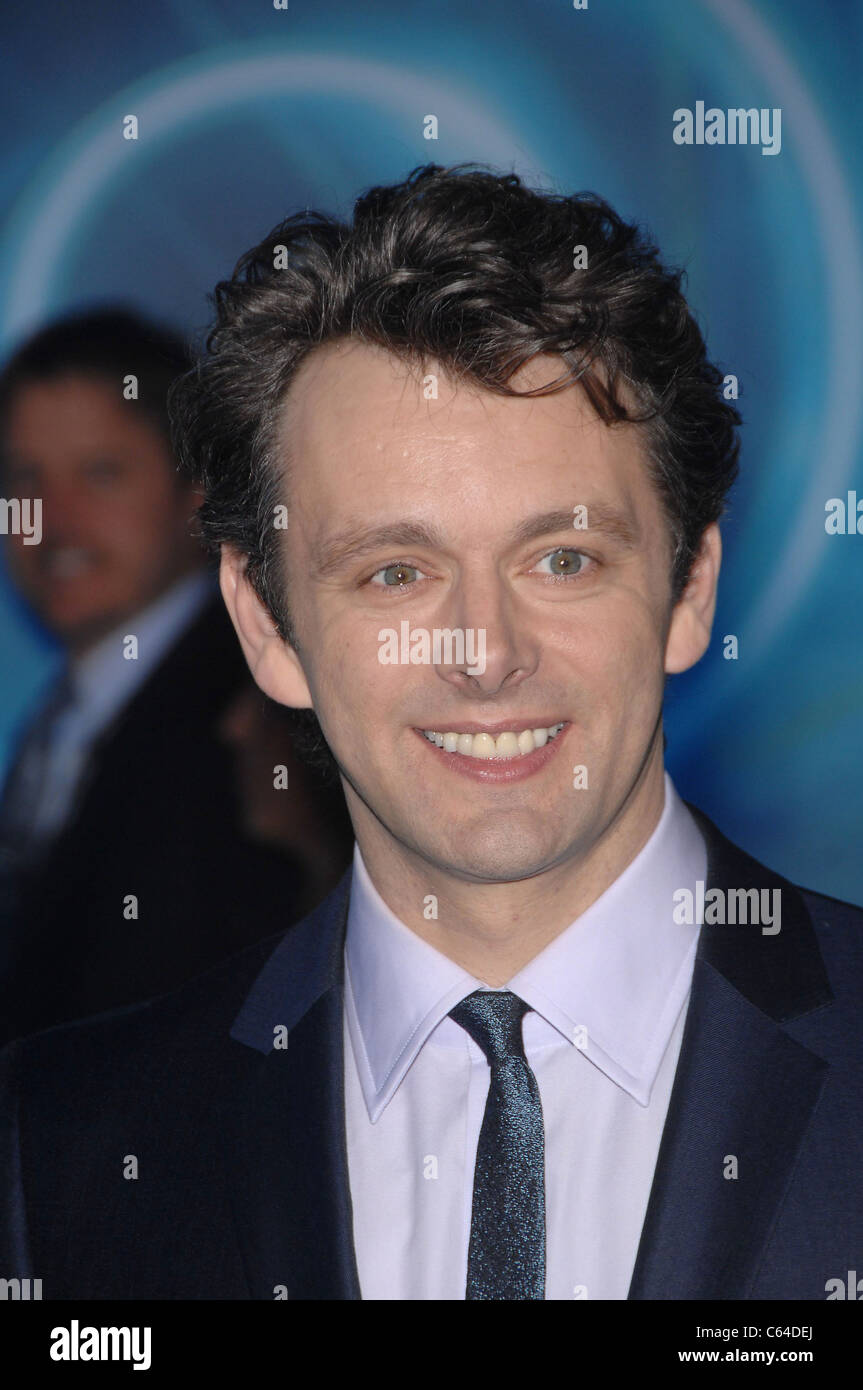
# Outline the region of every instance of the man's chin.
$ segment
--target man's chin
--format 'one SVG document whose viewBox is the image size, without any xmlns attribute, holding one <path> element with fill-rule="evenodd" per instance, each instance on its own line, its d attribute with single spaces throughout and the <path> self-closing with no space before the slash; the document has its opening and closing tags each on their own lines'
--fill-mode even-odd
<svg viewBox="0 0 863 1390">
<path fill-rule="evenodd" d="M 551 841 L 546 828 L 543 832 L 533 825 L 529 830 L 514 828 L 492 830 L 465 826 L 454 834 L 452 826 L 434 845 L 428 844 L 422 849 L 423 857 L 434 863 L 444 872 L 464 881 L 480 884 L 510 883 L 532 878 L 547 871 L 566 857 L 568 847 Z"/>
<path fill-rule="evenodd" d="M 130 616 L 127 606 L 107 612 L 54 604 L 45 606 L 38 614 L 43 624 L 59 642 L 74 652 L 82 652 L 92 647 Z"/>
</svg>

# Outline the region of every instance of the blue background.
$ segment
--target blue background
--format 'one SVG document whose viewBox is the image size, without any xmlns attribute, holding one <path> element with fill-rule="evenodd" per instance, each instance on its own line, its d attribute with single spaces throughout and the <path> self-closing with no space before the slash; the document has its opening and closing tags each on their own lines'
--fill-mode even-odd
<svg viewBox="0 0 863 1390">
<path fill-rule="evenodd" d="M 863 487 L 861 460 L 863 332 L 860 107 L 863 7 L 855 0 L 590 0 L 587 11 L 574 11 L 570 0 L 437 0 L 427 3 L 291 0 L 286 12 L 263 0 L 191 0 L 135 5 L 78 2 L 73 6 L 5 5 L 0 63 L 0 198 L 6 210 L 0 249 L 0 352 L 57 311 L 118 298 L 195 333 L 208 323 L 207 294 L 245 249 L 288 213 L 306 205 L 346 214 L 361 188 L 401 178 L 418 163 L 478 159 L 565 191 L 593 189 L 652 230 L 668 260 L 687 268 L 689 293 L 715 359 L 739 377 L 744 420 L 742 474 L 724 530 L 725 562 L 713 645 L 698 668 L 668 685 L 668 765 L 680 789 L 750 851 L 806 886 L 863 903 L 863 856 L 860 851 L 863 744 L 862 535 L 827 536 L 825 501 Z M 0 578 L 0 761 L 7 759 L 15 730 L 54 667 L 56 656 Z M 678 146 L 672 141 L 673 111 L 702 99 L 709 106 L 782 108 L 782 153 L 765 157 L 757 146 Z M 140 119 L 138 142 L 121 139 L 121 119 L 132 112 Z M 739 660 L 723 660 L 722 637 L 739 638 Z M 439 139 L 423 139 L 423 117 L 438 116 Z"/>
</svg>

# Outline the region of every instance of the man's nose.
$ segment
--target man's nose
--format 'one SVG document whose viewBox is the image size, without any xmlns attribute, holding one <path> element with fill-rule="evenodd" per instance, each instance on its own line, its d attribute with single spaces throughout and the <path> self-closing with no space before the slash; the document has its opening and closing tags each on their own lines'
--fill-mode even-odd
<svg viewBox="0 0 863 1390">
<path fill-rule="evenodd" d="M 475 698 L 491 698 L 501 690 L 518 684 L 536 670 L 539 657 L 539 639 L 520 609 L 517 598 L 496 575 L 463 578 L 447 616 L 464 634 L 464 662 L 438 666 L 438 674 Z"/>
<path fill-rule="evenodd" d="M 44 478 L 36 495 L 42 497 L 43 540 L 53 543 L 84 537 L 92 526 L 93 508 L 85 490 L 77 480 L 66 478 Z"/>
</svg>

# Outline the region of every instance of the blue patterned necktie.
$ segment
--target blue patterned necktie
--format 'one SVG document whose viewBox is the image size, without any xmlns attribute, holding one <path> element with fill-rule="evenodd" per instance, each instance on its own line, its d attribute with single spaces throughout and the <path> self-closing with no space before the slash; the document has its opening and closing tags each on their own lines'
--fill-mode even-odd
<svg viewBox="0 0 863 1390">
<path fill-rule="evenodd" d="M 530 1006 L 510 991 L 474 991 L 452 1010 L 450 1015 L 474 1040 L 486 1056 L 490 1069 L 490 1084 L 476 1155 L 466 1294 L 466 1300 L 543 1300 L 545 1287 L 545 1205 L 543 1116 L 537 1083 L 525 1055 L 520 1025 Z"/>
</svg>

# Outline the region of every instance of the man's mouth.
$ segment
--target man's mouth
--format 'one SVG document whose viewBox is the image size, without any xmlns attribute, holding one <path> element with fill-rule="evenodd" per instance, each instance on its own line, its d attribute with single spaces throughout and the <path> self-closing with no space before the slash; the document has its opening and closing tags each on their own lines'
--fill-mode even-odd
<svg viewBox="0 0 863 1390">
<path fill-rule="evenodd" d="M 432 744 L 446 752 L 478 760 L 511 760 L 527 756 L 554 740 L 565 727 L 566 720 L 549 725 L 504 729 L 496 732 L 477 730 L 472 731 L 456 730 L 440 731 L 424 729 L 418 731 Z"/>
<path fill-rule="evenodd" d="M 47 549 L 43 552 L 41 568 L 44 575 L 53 580 L 63 580 L 74 579 L 85 573 L 93 566 L 95 559 L 92 551 L 82 547 L 64 546 Z"/>
</svg>

